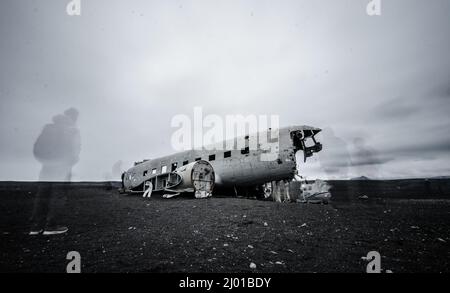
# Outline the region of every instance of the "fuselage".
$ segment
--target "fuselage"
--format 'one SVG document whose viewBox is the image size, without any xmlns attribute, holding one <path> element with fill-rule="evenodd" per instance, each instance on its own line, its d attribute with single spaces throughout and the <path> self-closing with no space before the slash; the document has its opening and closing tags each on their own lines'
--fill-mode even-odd
<svg viewBox="0 0 450 293">
<path fill-rule="evenodd" d="M 279 128 L 276 156 L 269 160 L 260 158 L 268 151 L 261 147 L 259 143 L 254 148 L 250 147 L 252 141 L 266 134 L 261 132 L 243 137 L 235 138 L 235 143 L 241 139 L 244 143 L 242 148 L 223 149 L 221 150 L 206 148 L 198 150 L 192 150 L 180 152 L 174 154 L 137 163 L 131 168 L 123 174 L 123 185 L 126 190 L 141 189 L 140 185 L 147 180 L 157 175 L 175 171 L 179 167 L 183 166 L 195 161 L 203 160 L 207 161 L 213 166 L 215 174 L 215 182 L 217 186 L 229 187 L 244 186 L 254 186 L 263 184 L 272 181 L 292 179 L 297 171 L 296 152 L 300 150 L 306 151 L 306 140 L 310 138 L 314 140 L 314 144 L 317 145 L 314 136 L 321 130 L 317 128 L 306 126 L 294 126 Z M 321 147 L 315 150 L 320 151 Z M 301 136 L 301 139 L 295 139 Z"/>
</svg>

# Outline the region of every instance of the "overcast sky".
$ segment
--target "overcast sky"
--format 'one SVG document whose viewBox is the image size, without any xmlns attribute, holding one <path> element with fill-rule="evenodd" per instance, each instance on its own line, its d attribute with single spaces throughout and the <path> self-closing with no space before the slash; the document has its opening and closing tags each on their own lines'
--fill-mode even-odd
<svg viewBox="0 0 450 293">
<path fill-rule="evenodd" d="M 287 1 L 242 0 L 212 1 L 157 1 L 81 0 L 82 15 L 73 17 L 66 15 L 67 0 L 1 0 L 0 8 L 0 180 L 36 180 L 41 166 L 33 157 L 33 145 L 44 125 L 51 122 L 52 117 L 70 107 L 78 107 L 82 149 L 79 162 L 74 169 L 74 180 L 104 180 L 117 160 L 122 160 L 127 168 L 135 161 L 172 153 L 170 139 L 173 132 L 170 122 L 174 114 L 192 115 L 194 106 L 202 106 L 206 114 L 280 114 L 280 125 L 311 125 L 326 129 L 322 138 L 324 149 L 321 155 L 300 166 L 300 172 L 310 177 L 349 177 L 362 175 L 386 178 L 450 175 L 450 0 L 382 0 L 382 16 L 369 17 L 366 13 L 367 0 Z"/>
</svg>

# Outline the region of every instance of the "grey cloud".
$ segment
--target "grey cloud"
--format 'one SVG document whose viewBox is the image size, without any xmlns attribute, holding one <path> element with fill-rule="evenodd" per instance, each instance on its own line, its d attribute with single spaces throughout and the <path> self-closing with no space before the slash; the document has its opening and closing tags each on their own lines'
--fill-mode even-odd
<svg viewBox="0 0 450 293">
<path fill-rule="evenodd" d="M 111 166 L 121 159 L 125 168 L 134 161 L 170 153 L 171 119 L 175 114 L 192 115 L 193 106 L 203 106 L 204 112 L 224 116 L 228 114 L 279 114 L 281 125 L 309 124 L 321 127 L 331 126 L 335 136 L 323 136 L 324 150 L 320 155 L 325 173 L 353 175 L 358 172 L 372 171 L 382 177 L 406 175 L 407 170 L 412 175 L 450 172 L 448 150 L 450 58 L 450 1 L 403 0 L 383 2 L 383 14 L 379 17 L 368 17 L 365 13 L 365 2 L 324 0 L 316 1 L 181 1 L 117 1 L 95 0 L 83 1 L 82 17 L 68 17 L 65 13 L 66 1 L 53 0 L 43 1 L 5 0 L 0 3 L 0 157 L 0 180 L 32 180 L 37 178 L 39 164 L 32 156 L 32 146 L 43 127 L 57 114 L 72 106 L 80 109 L 79 127 L 83 146 L 79 161 L 74 170 L 74 180 L 103 180 L 105 172 L 112 173 Z M 364 137 L 375 158 L 355 159 L 354 137 Z M 376 166 L 376 170 L 363 170 L 367 166 Z M 415 158 L 414 169 L 410 166 Z"/>
</svg>

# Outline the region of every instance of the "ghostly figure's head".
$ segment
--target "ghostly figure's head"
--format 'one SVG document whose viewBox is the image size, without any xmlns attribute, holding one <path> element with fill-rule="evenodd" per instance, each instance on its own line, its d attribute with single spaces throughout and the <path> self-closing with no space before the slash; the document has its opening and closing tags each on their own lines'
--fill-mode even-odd
<svg viewBox="0 0 450 293">
<path fill-rule="evenodd" d="M 60 114 L 53 116 L 52 120 L 55 125 L 62 126 L 66 126 L 71 124 L 71 122 L 72 122 L 70 117 Z"/>
<path fill-rule="evenodd" d="M 79 111 L 75 108 L 71 107 L 73 108 L 70 108 L 65 111 L 64 110 L 64 115 L 65 115 L 70 118 L 73 122 L 74 123 L 76 123 L 79 115 Z"/>
</svg>

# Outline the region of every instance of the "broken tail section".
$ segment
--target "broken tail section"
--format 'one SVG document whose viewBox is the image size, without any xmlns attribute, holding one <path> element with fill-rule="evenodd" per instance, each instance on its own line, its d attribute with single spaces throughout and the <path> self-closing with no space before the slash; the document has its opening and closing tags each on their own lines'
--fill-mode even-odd
<svg viewBox="0 0 450 293">
<path fill-rule="evenodd" d="M 200 160 L 178 168 L 172 172 L 163 173 L 147 177 L 140 177 L 136 176 L 132 173 L 125 173 L 122 177 L 122 183 L 125 193 L 143 193 L 145 197 L 150 197 L 153 192 L 168 192 L 162 197 L 166 198 L 170 198 L 184 192 L 194 193 L 196 198 L 206 198 L 212 196 L 212 192 L 214 187 L 215 175 L 214 169 L 209 162 Z"/>
</svg>

